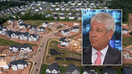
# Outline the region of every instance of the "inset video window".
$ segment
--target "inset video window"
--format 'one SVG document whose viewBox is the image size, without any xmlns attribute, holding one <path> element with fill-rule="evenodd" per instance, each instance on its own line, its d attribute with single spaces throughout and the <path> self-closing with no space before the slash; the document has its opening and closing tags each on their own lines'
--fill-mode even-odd
<svg viewBox="0 0 132 74">
<path fill-rule="evenodd" d="M 122 15 L 122 10 L 118 9 L 114 9 L 116 10 L 82 10 L 82 42 L 82 46 L 83 50 L 82 55 L 82 65 L 104 65 L 108 66 L 115 65 L 113 66 L 118 65 L 116 66 L 122 65 L 122 59 L 121 55 L 122 47 Z"/>
</svg>

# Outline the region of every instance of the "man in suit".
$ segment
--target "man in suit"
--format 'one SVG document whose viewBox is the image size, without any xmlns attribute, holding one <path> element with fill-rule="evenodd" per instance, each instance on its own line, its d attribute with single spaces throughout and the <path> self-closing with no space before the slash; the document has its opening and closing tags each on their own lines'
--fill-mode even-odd
<svg viewBox="0 0 132 74">
<path fill-rule="evenodd" d="M 115 64 L 119 65 L 117 64 L 121 65 L 121 52 L 117 50 L 112 48 L 109 44 L 109 41 L 112 37 L 114 33 L 115 29 L 115 22 L 113 18 L 110 14 L 106 13 L 99 13 L 95 15 L 92 18 L 90 23 L 91 23 L 89 34 L 89 38 L 91 45 L 85 48 L 83 48 L 83 65 L 114 65 L 112 64 L 117 65 Z"/>
</svg>

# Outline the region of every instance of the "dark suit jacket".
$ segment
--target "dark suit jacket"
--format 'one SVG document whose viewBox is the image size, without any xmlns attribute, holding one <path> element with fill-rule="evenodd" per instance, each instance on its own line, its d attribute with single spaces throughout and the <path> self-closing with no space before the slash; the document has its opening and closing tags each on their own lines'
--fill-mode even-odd
<svg viewBox="0 0 132 74">
<path fill-rule="evenodd" d="M 115 49 L 113 49 L 109 44 L 109 47 L 106 53 L 106 54 L 103 64 L 103 65 L 107 64 L 105 65 L 110 65 L 113 64 L 111 65 L 115 64 L 119 64 L 120 66 L 121 62 L 121 52 Z M 83 65 L 91 65 L 92 64 L 91 60 L 92 50 L 92 46 L 87 46 L 89 47 L 83 48 Z"/>
</svg>

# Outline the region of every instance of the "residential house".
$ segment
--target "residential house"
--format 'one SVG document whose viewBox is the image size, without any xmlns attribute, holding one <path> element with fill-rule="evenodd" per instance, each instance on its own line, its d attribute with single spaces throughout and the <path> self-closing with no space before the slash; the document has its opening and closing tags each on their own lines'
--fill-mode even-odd
<svg viewBox="0 0 132 74">
<path fill-rule="evenodd" d="M 56 9 L 52 7 L 51 6 L 50 10 L 53 11 Z"/>
<path fill-rule="evenodd" d="M 54 14 L 56 15 L 53 15 L 53 18 L 56 19 L 58 18 L 58 15 Z"/>
<path fill-rule="evenodd" d="M 21 33 L 19 36 L 20 40 L 28 40 L 30 34 L 27 32 L 25 33 Z"/>
<path fill-rule="evenodd" d="M 5 34 L 7 30 L 1 25 L 0 26 L 0 34 L 4 35 Z"/>
<path fill-rule="evenodd" d="M 79 5 L 79 6 L 83 4 L 80 2 L 78 2 L 77 5 Z"/>
<path fill-rule="evenodd" d="M 76 7 L 76 11 L 80 11 L 80 8 L 78 7 Z"/>
<path fill-rule="evenodd" d="M 60 38 L 59 42 L 62 47 L 67 47 L 69 43 L 69 42 L 66 38 L 65 36 L 64 38 Z"/>
<path fill-rule="evenodd" d="M 71 32 L 79 32 L 80 28 L 78 27 L 73 27 L 69 30 L 71 30 Z"/>
<path fill-rule="evenodd" d="M 90 4 L 91 6 L 94 5 L 94 2 L 91 2 Z"/>
<path fill-rule="evenodd" d="M 59 12 L 59 15 L 65 15 L 65 12 Z"/>
<path fill-rule="evenodd" d="M 124 66 L 123 69 L 123 74 L 131 74 L 132 72 L 132 68 L 129 66 Z"/>
<path fill-rule="evenodd" d="M 15 23 L 15 20 L 13 19 L 9 19 L 8 22 L 8 24 L 13 23 Z"/>
<path fill-rule="evenodd" d="M 75 19 L 74 15 L 69 15 L 69 19 Z"/>
<path fill-rule="evenodd" d="M 52 14 L 58 14 L 58 12 L 57 11 L 53 11 Z"/>
<path fill-rule="evenodd" d="M 26 11 L 21 11 L 22 16 L 23 15 L 26 14 Z"/>
<path fill-rule="evenodd" d="M 24 23 L 24 21 L 20 19 L 18 19 L 17 22 L 19 24 Z"/>
<path fill-rule="evenodd" d="M 67 69 L 66 70 L 65 74 L 80 74 L 80 72 L 79 67 L 74 65 L 75 64 L 69 64 Z"/>
<path fill-rule="evenodd" d="M 71 4 L 72 6 L 76 6 L 74 5 L 77 3 L 73 2 Z"/>
<path fill-rule="evenodd" d="M 42 4 L 39 8 L 40 10 L 44 10 L 45 8 L 44 4 L 43 6 Z"/>
<path fill-rule="evenodd" d="M 78 15 L 77 20 L 82 20 L 82 16 L 80 15 Z"/>
<path fill-rule="evenodd" d="M 35 31 L 37 31 L 37 26 L 30 25 L 30 31 L 29 29 L 30 32 Z"/>
<path fill-rule="evenodd" d="M 7 30 L 5 34 L 9 39 L 11 37 L 11 33 L 14 31 L 11 30 Z"/>
<path fill-rule="evenodd" d="M 65 3 L 64 2 L 64 6 L 67 6 L 69 4 Z"/>
<path fill-rule="evenodd" d="M 110 66 L 106 66 L 108 67 L 102 68 L 101 74 L 117 74 L 115 70 L 115 69 Z"/>
<path fill-rule="evenodd" d="M 28 66 L 27 60 L 26 62 L 23 58 L 22 60 L 20 59 L 18 60 L 16 60 L 12 62 L 12 70 L 17 71 L 15 70 L 22 69 L 23 69 Z"/>
<path fill-rule="evenodd" d="M 49 25 L 49 23 L 47 22 L 43 22 L 42 25 L 44 27 L 48 27 Z"/>
<path fill-rule="evenodd" d="M 27 27 L 30 27 L 28 25 L 24 23 L 20 23 L 19 26 L 20 29 L 24 29 L 22 28 L 27 29 Z"/>
<path fill-rule="evenodd" d="M 70 8 L 72 9 L 70 10 L 75 11 L 75 8 L 73 7 Z"/>
<path fill-rule="evenodd" d="M 51 7 L 56 7 L 56 5 L 54 4 L 52 4 Z"/>
<path fill-rule="evenodd" d="M 66 11 L 69 11 L 71 9 L 68 7 L 66 7 Z"/>
<path fill-rule="evenodd" d="M 39 35 L 37 34 L 30 34 L 29 37 L 29 41 L 37 41 L 39 39 Z"/>
<path fill-rule="evenodd" d="M 52 64 L 47 66 L 46 73 L 47 74 L 61 74 L 60 71 L 60 67 L 59 69 L 58 63 L 54 63 Z"/>
<path fill-rule="evenodd" d="M 61 7 L 61 10 L 64 11 L 66 9 L 63 7 Z"/>
<path fill-rule="evenodd" d="M 127 34 L 128 33 L 128 29 L 123 28 L 122 30 L 122 34 Z"/>
<path fill-rule="evenodd" d="M 81 12 L 76 12 L 77 17 L 79 15 L 81 15 Z"/>
<path fill-rule="evenodd" d="M 11 34 L 11 38 L 14 39 L 19 39 L 19 34 L 20 36 L 21 32 L 16 32 L 18 31 L 14 32 L 14 30 Z"/>
<path fill-rule="evenodd" d="M 0 67 L 2 67 L 4 71 L 5 70 L 9 70 L 10 66 L 11 66 L 11 62 L 7 60 L 0 60 Z"/>
<path fill-rule="evenodd" d="M 55 10 L 58 11 L 61 9 L 58 7 L 56 7 Z"/>
<path fill-rule="evenodd" d="M 66 35 L 70 35 L 70 33 L 69 29 L 64 29 L 66 30 L 62 30 L 61 33 L 61 34 L 65 36 Z"/>
<path fill-rule="evenodd" d="M 92 67 L 90 67 L 86 66 L 88 67 L 83 67 L 82 70 L 82 74 L 98 74 L 96 69 Z"/>
<path fill-rule="evenodd" d="M 35 9 L 35 12 L 38 12 L 39 10 L 40 9 Z"/>
<path fill-rule="evenodd" d="M 73 13 L 72 12 L 68 12 L 68 15 L 73 15 Z"/>
<path fill-rule="evenodd" d="M 21 45 L 21 48 L 20 52 L 32 52 L 33 50 L 31 46 L 29 45 L 23 44 L 25 45 Z"/>
<path fill-rule="evenodd" d="M 60 17 L 59 15 L 60 19 L 65 19 L 65 15 L 60 15 Z"/>
<path fill-rule="evenodd" d="M 20 48 L 20 46 L 15 44 L 16 45 L 10 45 L 9 50 L 9 52 L 18 52 Z"/>
<path fill-rule="evenodd" d="M 47 30 L 42 26 L 41 26 L 37 29 L 39 33 L 40 32 L 44 32 L 43 33 Z"/>
<path fill-rule="evenodd" d="M 46 18 L 51 16 L 51 14 L 45 14 L 45 16 Z"/>
</svg>

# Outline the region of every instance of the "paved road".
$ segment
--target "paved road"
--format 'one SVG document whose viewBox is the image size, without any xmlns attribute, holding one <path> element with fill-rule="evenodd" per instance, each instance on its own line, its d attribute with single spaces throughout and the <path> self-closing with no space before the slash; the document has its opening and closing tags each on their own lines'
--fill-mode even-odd
<svg viewBox="0 0 132 74">
<path fill-rule="evenodd" d="M 37 56 L 36 54 L 33 58 L 30 59 L 33 61 L 38 63 L 35 65 L 34 66 L 33 73 L 31 74 L 39 74 L 41 66 L 41 65 L 43 62 L 42 63 L 44 56 L 43 58 L 44 55 L 47 42 L 50 38 L 51 36 L 52 38 L 52 34 L 53 36 L 55 32 L 61 30 L 69 28 L 70 27 L 65 28 L 62 28 L 58 30 L 55 30 L 46 35 L 42 36 L 44 37 L 44 42 L 43 40 L 44 44 L 43 47 L 40 47 L 41 52 L 40 50 Z M 35 70 L 38 69 L 38 71 Z"/>
<path fill-rule="evenodd" d="M 55 32 L 52 32 L 44 36 L 44 42 L 43 40 L 44 44 L 43 47 L 40 47 L 41 52 L 40 50 L 38 54 L 39 55 L 34 56 L 31 60 L 33 60 L 34 62 L 38 62 L 36 63 L 38 64 L 34 65 L 34 69 L 32 74 L 39 74 L 40 69 L 43 59 L 44 53 L 46 46 L 46 44 L 49 39 L 54 33 Z M 38 69 L 38 71 L 35 70 Z"/>
</svg>

